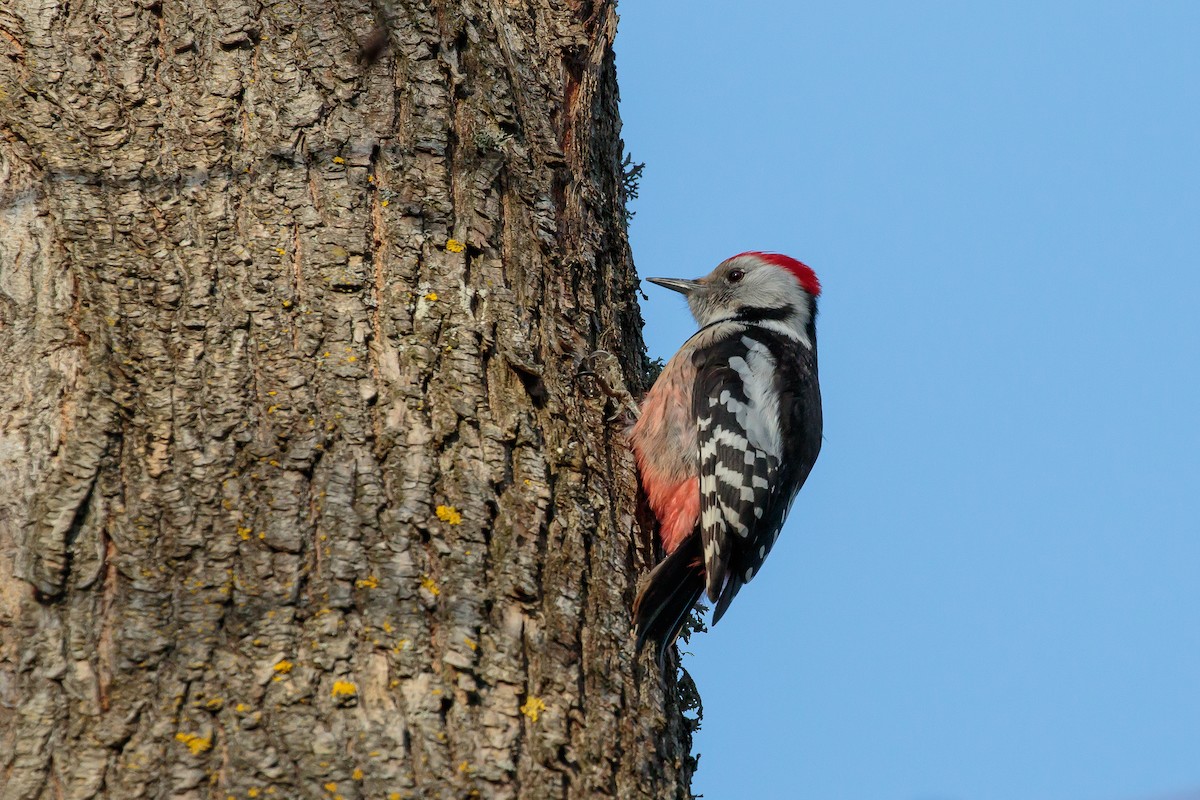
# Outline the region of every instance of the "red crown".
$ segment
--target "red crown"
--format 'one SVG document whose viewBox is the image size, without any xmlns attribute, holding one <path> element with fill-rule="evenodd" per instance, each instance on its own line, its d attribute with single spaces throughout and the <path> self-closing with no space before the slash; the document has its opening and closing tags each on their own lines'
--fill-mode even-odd
<svg viewBox="0 0 1200 800">
<path fill-rule="evenodd" d="M 731 257 L 736 258 L 747 256 L 755 257 L 763 261 L 788 270 L 795 276 L 804 290 L 814 297 L 819 296 L 821 291 L 820 283 L 813 270 L 802 262 L 782 254 L 759 251 L 747 251 Z"/>
</svg>

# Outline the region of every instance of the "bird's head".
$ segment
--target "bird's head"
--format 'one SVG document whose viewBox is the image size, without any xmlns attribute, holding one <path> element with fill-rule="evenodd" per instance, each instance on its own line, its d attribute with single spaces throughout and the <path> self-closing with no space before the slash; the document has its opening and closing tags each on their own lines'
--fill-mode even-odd
<svg viewBox="0 0 1200 800">
<path fill-rule="evenodd" d="M 813 270 L 799 261 L 781 254 L 749 251 L 734 256 L 720 263 L 710 274 L 698 279 L 648 278 L 650 282 L 680 292 L 686 296 L 692 314 L 701 326 L 727 319 L 751 321 L 779 321 L 804 330 L 816 316 L 816 299 L 822 290 Z"/>
</svg>

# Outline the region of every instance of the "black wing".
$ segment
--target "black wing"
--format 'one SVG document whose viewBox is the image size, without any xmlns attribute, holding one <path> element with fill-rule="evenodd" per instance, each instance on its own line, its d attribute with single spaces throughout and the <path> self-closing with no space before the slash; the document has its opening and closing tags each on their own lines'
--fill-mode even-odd
<svg viewBox="0 0 1200 800">
<path fill-rule="evenodd" d="M 697 378 L 693 400 L 699 435 L 701 533 L 705 566 L 707 595 L 715 603 L 714 622 L 718 621 L 743 584 L 753 579 L 773 546 L 793 498 L 808 475 L 820 449 L 822 421 L 816 363 L 811 350 L 799 342 L 753 325 L 696 355 Z"/>
</svg>

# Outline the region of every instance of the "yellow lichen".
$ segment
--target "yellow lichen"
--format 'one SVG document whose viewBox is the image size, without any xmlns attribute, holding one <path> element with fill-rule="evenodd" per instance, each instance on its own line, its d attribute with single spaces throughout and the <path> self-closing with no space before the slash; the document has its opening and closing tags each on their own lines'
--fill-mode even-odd
<svg viewBox="0 0 1200 800">
<path fill-rule="evenodd" d="M 361 781 L 364 777 L 364 773 L 362 769 L 356 768 L 352 774 L 352 779 L 356 781 Z"/>
<path fill-rule="evenodd" d="M 195 755 L 205 752 L 211 749 L 212 745 L 212 741 L 210 737 L 205 737 L 192 733 L 180 732 L 176 734 L 175 738 L 182 743 Z"/>
<path fill-rule="evenodd" d="M 381 203 L 382 208 L 383 207 L 387 207 L 389 204 L 389 200 L 384 199 Z"/>
<path fill-rule="evenodd" d="M 324 785 L 324 789 L 329 792 L 335 792 L 337 789 L 337 784 L 334 782 L 329 782 Z"/>
<path fill-rule="evenodd" d="M 235 707 L 235 711 L 239 713 L 244 713 L 249 711 L 249 706 L 243 703 L 238 703 Z"/>
<path fill-rule="evenodd" d="M 458 771 L 462 773 L 468 773 L 473 771 L 473 769 L 470 765 L 469 762 L 464 760 L 458 766 Z"/>
<path fill-rule="evenodd" d="M 332 159 L 334 164 L 344 164 L 345 162 L 344 158 L 337 156 Z"/>
<path fill-rule="evenodd" d="M 424 295 L 424 299 L 431 302 L 435 302 L 438 300 L 438 296 L 436 292 L 430 292 Z"/>
<path fill-rule="evenodd" d="M 422 576 L 422 588 L 426 589 L 431 594 L 436 597 L 440 594 L 440 590 L 435 581 L 431 578 L 427 576 Z"/>
<path fill-rule="evenodd" d="M 370 576 L 366 578 L 357 580 L 355 585 L 359 588 L 365 588 L 372 589 L 377 588 L 379 584 L 378 579 L 374 576 Z"/>
<path fill-rule="evenodd" d="M 287 660 L 281 660 L 274 665 L 273 669 L 275 673 L 286 674 L 288 673 L 293 669 L 294 663 Z"/>
<path fill-rule="evenodd" d="M 453 253 L 462 253 L 465 249 L 465 244 L 454 239 L 449 239 L 446 244 L 446 251 Z"/>
<path fill-rule="evenodd" d="M 282 248 L 276 248 L 276 250 L 277 254 L 282 256 L 286 254 L 286 250 Z"/>
<path fill-rule="evenodd" d="M 472 651 L 477 650 L 478 646 L 477 642 L 468 637 L 464 637 L 463 640 L 468 646 Z"/>
<path fill-rule="evenodd" d="M 239 526 L 237 529 L 237 533 L 239 537 L 243 540 L 249 540 L 252 532 L 252 527 L 243 527 Z"/>
<path fill-rule="evenodd" d="M 519 709 L 521 713 L 531 719 L 531 721 L 536 723 L 539 719 L 539 715 L 547 709 L 546 705 L 540 698 L 531 695 Z"/>
<path fill-rule="evenodd" d="M 436 509 L 436 514 L 439 519 L 451 525 L 457 525 L 462 523 L 462 515 L 454 506 L 439 505 Z"/>
<path fill-rule="evenodd" d="M 356 696 L 358 691 L 356 684 L 350 681 L 340 680 L 336 680 L 333 685 L 331 695 L 336 698 L 341 697 L 347 698 Z"/>
<path fill-rule="evenodd" d="M 247 790 L 247 794 L 249 798 L 257 798 L 261 791 L 257 788 L 253 787 Z"/>
</svg>

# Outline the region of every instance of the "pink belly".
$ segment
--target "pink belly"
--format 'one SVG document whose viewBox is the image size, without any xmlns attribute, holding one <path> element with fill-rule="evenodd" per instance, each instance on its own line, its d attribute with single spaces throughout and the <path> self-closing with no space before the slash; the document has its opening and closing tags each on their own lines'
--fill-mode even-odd
<svg viewBox="0 0 1200 800">
<path fill-rule="evenodd" d="M 661 492 L 649 492 L 648 497 L 651 507 L 660 523 L 660 534 L 664 549 L 667 554 L 673 553 L 694 530 L 699 518 L 699 497 L 698 478 L 690 478 L 673 486 L 664 487 Z"/>
</svg>

